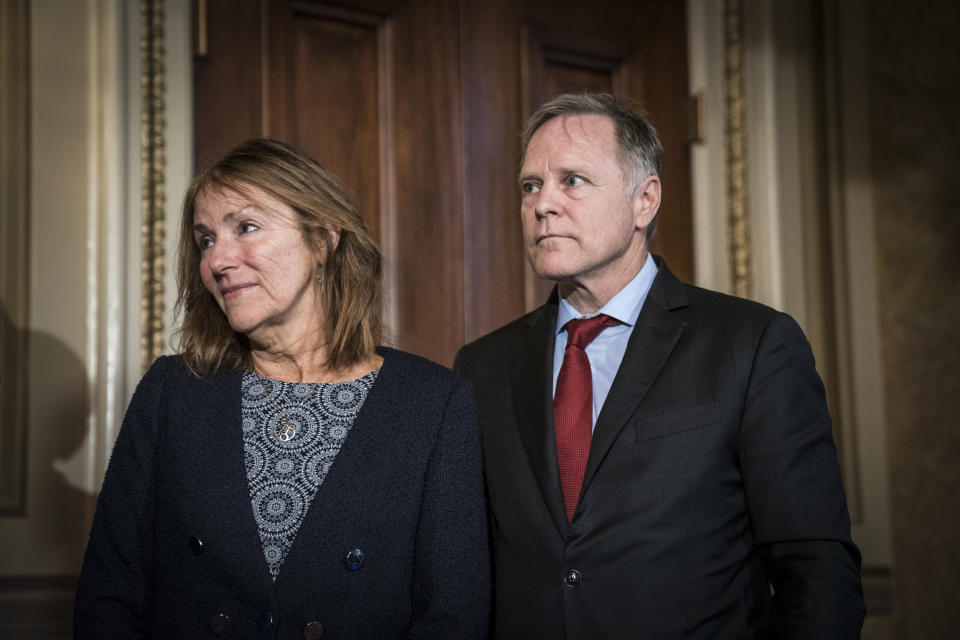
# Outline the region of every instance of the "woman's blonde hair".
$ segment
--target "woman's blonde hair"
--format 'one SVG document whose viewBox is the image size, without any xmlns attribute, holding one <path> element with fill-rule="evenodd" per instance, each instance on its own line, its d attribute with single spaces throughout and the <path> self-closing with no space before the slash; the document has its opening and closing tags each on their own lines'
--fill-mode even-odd
<svg viewBox="0 0 960 640">
<path fill-rule="evenodd" d="M 189 369 L 199 376 L 208 376 L 222 366 L 253 368 L 247 338 L 231 328 L 224 314 L 201 280 L 200 251 L 193 236 L 196 201 L 204 192 L 231 189 L 255 202 L 254 189 L 259 189 L 293 209 L 304 239 L 318 257 L 327 249 L 324 265 L 318 267 L 319 307 L 324 335 L 320 336 L 328 351 L 327 366 L 336 369 L 352 365 L 371 356 L 383 337 L 382 306 L 382 258 L 377 244 L 338 179 L 303 151 L 291 145 L 271 139 L 255 139 L 240 144 L 195 177 L 185 194 L 179 240 L 177 276 L 178 290 L 177 311 L 182 314 L 182 323 L 178 332 L 178 350 Z M 334 247 L 329 234 L 330 230 L 339 232 L 339 240 Z"/>
</svg>

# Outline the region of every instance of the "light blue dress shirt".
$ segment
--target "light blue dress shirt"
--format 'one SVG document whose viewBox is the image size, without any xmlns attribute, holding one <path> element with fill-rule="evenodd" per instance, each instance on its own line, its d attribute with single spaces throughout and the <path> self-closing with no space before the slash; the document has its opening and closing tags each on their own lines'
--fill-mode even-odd
<svg viewBox="0 0 960 640">
<path fill-rule="evenodd" d="M 619 320 L 622 324 L 605 329 L 585 349 L 591 366 L 593 389 L 592 429 L 596 426 L 597 419 L 609 392 L 624 355 L 629 338 L 658 270 L 652 256 L 648 254 L 643 266 L 635 277 L 597 312 Z M 553 369 L 553 390 L 555 394 L 557 379 L 562 363 L 567 341 L 567 332 L 564 326 L 569 320 L 586 316 L 578 311 L 565 299 L 561 299 L 558 310 Z"/>
</svg>

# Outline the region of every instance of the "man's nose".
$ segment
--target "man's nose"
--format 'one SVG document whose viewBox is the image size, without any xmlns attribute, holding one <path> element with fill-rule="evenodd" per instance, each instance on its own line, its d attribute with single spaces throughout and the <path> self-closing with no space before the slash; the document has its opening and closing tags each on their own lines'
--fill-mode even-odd
<svg viewBox="0 0 960 640">
<path fill-rule="evenodd" d="M 558 185 L 553 181 L 546 181 L 541 185 L 534 208 L 535 214 L 539 219 L 548 215 L 556 215 L 560 212 L 561 206 L 561 198 L 562 192 Z"/>
</svg>

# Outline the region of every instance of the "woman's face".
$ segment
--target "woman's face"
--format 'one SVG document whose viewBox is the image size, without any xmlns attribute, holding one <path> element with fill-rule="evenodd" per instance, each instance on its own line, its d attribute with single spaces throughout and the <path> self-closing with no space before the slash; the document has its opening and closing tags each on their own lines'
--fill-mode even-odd
<svg viewBox="0 0 960 640">
<path fill-rule="evenodd" d="M 194 238 L 201 255 L 200 266 L 202 282 L 224 312 L 231 327 L 249 338 L 254 346 L 281 345 L 320 335 L 321 320 L 318 316 L 316 276 L 324 256 L 317 256 L 304 239 L 292 208 L 258 189 L 251 188 L 248 197 L 230 189 L 206 189 L 197 198 L 194 209 Z"/>
</svg>

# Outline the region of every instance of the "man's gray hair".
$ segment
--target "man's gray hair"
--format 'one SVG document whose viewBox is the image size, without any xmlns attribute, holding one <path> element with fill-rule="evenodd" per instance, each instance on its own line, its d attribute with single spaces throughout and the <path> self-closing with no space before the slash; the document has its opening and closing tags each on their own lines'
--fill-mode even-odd
<svg viewBox="0 0 960 640">
<path fill-rule="evenodd" d="M 584 115 L 597 115 L 609 117 L 613 123 L 619 150 L 619 162 L 626 183 L 631 191 L 649 176 L 661 177 L 661 161 L 662 145 L 655 129 L 641 109 L 625 98 L 603 93 L 561 94 L 543 105 L 529 118 L 521 136 L 521 166 L 524 161 L 530 140 L 539 128 L 556 117 Z M 646 232 L 648 240 L 652 239 L 658 219 L 654 218 Z"/>
</svg>

